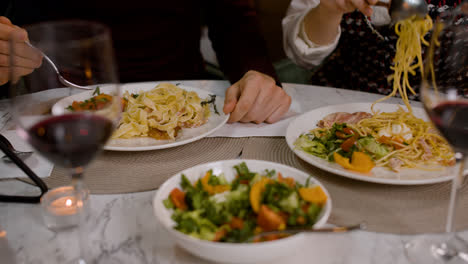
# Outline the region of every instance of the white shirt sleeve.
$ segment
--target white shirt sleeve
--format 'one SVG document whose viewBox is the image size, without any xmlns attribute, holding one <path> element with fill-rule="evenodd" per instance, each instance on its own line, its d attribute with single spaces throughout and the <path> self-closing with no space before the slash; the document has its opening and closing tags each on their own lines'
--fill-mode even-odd
<svg viewBox="0 0 468 264">
<path fill-rule="evenodd" d="M 303 22 L 305 15 L 319 4 L 320 0 L 292 0 L 285 17 L 282 21 L 283 31 L 283 43 L 285 52 L 288 57 L 297 64 L 306 68 L 311 68 L 321 63 L 327 56 L 333 52 L 337 45 L 341 34 L 341 30 L 338 26 L 338 33 L 336 38 L 330 45 L 319 45 L 314 43 L 308 38 L 303 26 Z"/>
<path fill-rule="evenodd" d="M 327 45 L 319 45 L 311 41 L 306 34 L 303 23 L 305 15 L 319 4 L 320 0 L 292 0 L 285 17 L 282 21 L 283 31 L 283 42 L 285 53 L 292 61 L 301 66 L 310 69 L 318 65 L 335 50 L 341 35 L 341 27 L 338 25 L 338 33 L 336 39 L 331 43 Z M 372 24 L 380 26 L 381 25 L 390 24 L 390 17 L 388 11 L 385 7 L 372 7 L 374 11 L 371 17 Z M 387 0 L 383 0 L 385 3 Z"/>
</svg>

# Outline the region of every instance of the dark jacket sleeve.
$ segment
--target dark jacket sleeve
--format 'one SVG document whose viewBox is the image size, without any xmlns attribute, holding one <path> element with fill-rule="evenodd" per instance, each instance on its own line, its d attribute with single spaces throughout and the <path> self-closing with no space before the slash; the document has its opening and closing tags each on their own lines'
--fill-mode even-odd
<svg viewBox="0 0 468 264">
<path fill-rule="evenodd" d="M 209 30 L 209 36 L 218 59 L 221 69 L 229 80 L 233 83 L 238 81 L 248 70 L 255 70 L 271 76 L 275 79 L 277 84 L 280 84 L 274 68 L 270 59 L 266 48 L 265 41 L 261 33 L 258 19 L 255 7 L 254 0 L 207 0 L 205 10 L 207 10 L 205 19 Z"/>
</svg>

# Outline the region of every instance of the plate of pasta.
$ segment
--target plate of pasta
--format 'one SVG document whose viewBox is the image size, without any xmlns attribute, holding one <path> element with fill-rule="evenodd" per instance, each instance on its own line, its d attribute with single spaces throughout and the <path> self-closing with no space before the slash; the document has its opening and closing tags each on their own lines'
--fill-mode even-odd
<svg viewBox="0 0 468 264">
<path fill-rule="evenodd" d="M 385 184 L 408 185 L 428 184 L 446 181 L 450 180 L 455 174 L 455 159 L 453 151 L 445 140 L 427 119 L 424 109 L 414 107 L 410 110 L 405 110 L 402 106 L 395 104 L 350 103 L 352 104 L 333 105 L 312 110 L 299 116 L 289 124 L 286 134 L 286 141 L 291 150 L 302 159 L 312 165 L 335 174 L 359 180 Z"/>
<path fill-rule="evenodd" d="M 170 148 L 193 142 L 207 136 L 225 124 L 229 116 L 224 114 L 222 110 L 224 99 L 211 94 L 207 91 L 193 87 L 168 83 L 144 82 L 146 83 L 137 83 L 125 84 L 121 86 L 123 112 L 119 123 L 111 138 L 103 148 L 107 150 L 120 151 L 143 151 Z M 102 85 L 93 91 L 87 91 L 64 98 L 57 102 L 51 109 L 53 114 L 61 114 L 65 111 L 99 111 L 100 107 L 112 100 L 113 95 L 106 93 L 106 86 Z"/>
</svg>

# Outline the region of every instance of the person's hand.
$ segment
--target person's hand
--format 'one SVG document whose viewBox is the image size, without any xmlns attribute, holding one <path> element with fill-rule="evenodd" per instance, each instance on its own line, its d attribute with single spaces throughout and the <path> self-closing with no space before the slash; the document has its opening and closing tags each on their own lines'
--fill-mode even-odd
<svg viewBox="0 0 468 264">
<path fill-rule="evenodd" d="M 255 71 L 249 71 L 237 82 L 227 89 L 223 111 L 227 114 L 231 114 L 228 122 L 253 122 L 258 124 L 264 122 L 269 123 L 273 123 L 279 120 L 289 109 L 291 102 L 291 97 L 280 87 L 275 84 L 275 80 L 269 76 Z"/>
<path fill-rule="evenodd" d="M 371 16 L 373 11 L 371 7 L 371 5 L 375 5 L 378 1 L 379 0 L 321 0 L 320 3 L 321 7 L 328 9 L 326 10 L 337 12 L 342 14 L 351 12 L 357 9 L 367 16 Z"/>
<path fill-rule="evenodd" d="M 18 67 L 15 72 L 17 76 L 23 76 L 29 74 L 35 70 L 33 69 L 40 67 L 42 61 L 42 57 L 38 52 L 27 46 L 24 42 L 28 40 L 27 32 L 25 30 L 13 25 L 7 17 L 0 16 L 0 86 L 8 82 L 10 77 L 9 72 L 10 57 L 9 42 L 10 39 L 14 38 L 17 43 L 15 45 L 15 63 Z"/>
</svg>

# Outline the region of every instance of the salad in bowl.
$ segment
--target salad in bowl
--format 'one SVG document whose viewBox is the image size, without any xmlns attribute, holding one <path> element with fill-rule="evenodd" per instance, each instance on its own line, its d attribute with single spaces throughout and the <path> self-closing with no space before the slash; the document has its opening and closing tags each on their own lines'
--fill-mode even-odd
<svg viewBox="0 0 468 264">
<path fill-rule="evenodd" d="M 302 171 L 276 163 L 254 160 L 228 160 L 199 165 L 181 172 L 165 182 L 155 196 L 153 204 L 156 217 L 178 244 L 190 252 L 200 257 L 219 262 L 242 263 L 256 263 L 288 254 L 302 242 L 302 234 L 290 236 L 280 235 L 261 236 L 254 240 L 250 239 L 261 232 L 296 228 L 319 227 L 325 224 L 331 211 L 331 200 L 327 191 L 319 182 Z"/>
</svg>

